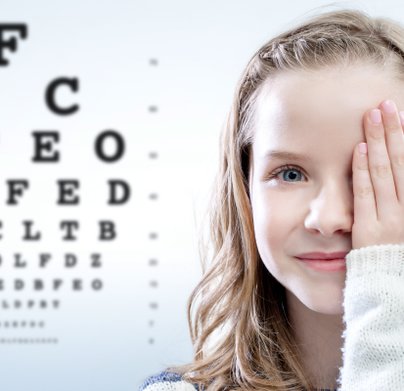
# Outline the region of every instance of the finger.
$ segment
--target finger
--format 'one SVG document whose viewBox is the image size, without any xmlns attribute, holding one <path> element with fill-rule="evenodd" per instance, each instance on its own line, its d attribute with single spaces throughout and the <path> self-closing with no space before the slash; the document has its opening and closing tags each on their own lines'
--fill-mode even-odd
<svg viewBox="0 0 404 391">
<path fill-rule="evenodd" d="M 395 185 L 397 200 L 404 202 L 404 137 L 403 130 L 396 104 L 391 100 L 389 101 L 385 101 L 380 105 L 383 111 L 382 112 L 384 126 L 386 134 L 386 142 L 393 176 Z"/>
<path fill-rule="evenodd" d="M 354 205 L 354 222 L 362 221 L 363 222 L 369 221 L 370 225 L 373 222 L 377 221 L 377 214 L 376 203 L 371 176 L 369 170 L 367 153 L 362 153 L 357 145 L 354 152 L 352 167 L 353 175 L 352 173 L 353 181 Z M 366 143 L 362 143 L 366 148 Z"/>
<path fill-rule="evenodd" d="M 381 111 L 376 109 L 367 112 L 365 119 L 365 132 L 368 149 L 368 164 L 375 197 L 377 218 L 380 222 L 384 217 L 390 216 L 398 202 L 394 182 L 392 171 L 385 140 L 385 130 L 382 122 Z"/>
</svg>

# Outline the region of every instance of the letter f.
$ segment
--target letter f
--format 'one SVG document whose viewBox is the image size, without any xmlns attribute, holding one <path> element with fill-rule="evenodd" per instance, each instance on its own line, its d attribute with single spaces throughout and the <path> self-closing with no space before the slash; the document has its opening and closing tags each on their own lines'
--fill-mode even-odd
<svg viewBox="0 0 404 391">
<path fill-rule="evenodd" d="M 14 53 L 17 49 L 17 41 L 15 37 L 8 38 L 8 40 L 4 39 L 3 33 L 7 31 L 14 30 L 18 32 L 22 39 L 25 39 L 27 36 L 27 24 L 0 24 L 0 66 L 6 66 L 10 63 L 5 57 L 4 59 L 3 53 L 5 49 L 9 49 Z"/>
</svg>

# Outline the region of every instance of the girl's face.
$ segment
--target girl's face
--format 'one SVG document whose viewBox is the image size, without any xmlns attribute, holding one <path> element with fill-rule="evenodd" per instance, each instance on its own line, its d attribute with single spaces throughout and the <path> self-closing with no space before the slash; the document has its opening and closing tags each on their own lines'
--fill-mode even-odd
<svg viewBox="0 0 404 391">
<path fill-rule="evenodd" d="M 357 142 L 366 141 L 362 123 L 364 111 L 376 107 L 385 99 L 395 100 L 399 110 L 404 110 L 404 83 L 393 78 L 391 71 L 371 65 L 359 65 L 343 68 L 335 67 L 308 72 L 304 71 L 284 71 L 267 81 L 257 101 L 255 135 L 252 152 L 249 183 L 256 240 L 259 253 L 267 269 L 286 289 L 288 304 L 303 305 L 319 313 L 338 315 L 343 313 L 342 301 L 346 270 L 329 272 L 313 270 L 295 256 L 308 252 L 351 251 L 351 230 L 353 222 L 352 155 Z M 268 151 L 282 151 L 298 154 L 301 158 L 287 157 L 270 157 Z M 286 165 L 290 166 L 279 172 L 279 168 Z"/>
</svg>

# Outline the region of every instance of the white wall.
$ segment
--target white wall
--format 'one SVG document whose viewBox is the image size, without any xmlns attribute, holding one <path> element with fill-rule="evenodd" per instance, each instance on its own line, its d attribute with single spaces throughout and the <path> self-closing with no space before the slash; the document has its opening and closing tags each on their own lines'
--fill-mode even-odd
<svg viewBox="0 0 404 391">
<path fill-rule="evenodd" d="M 327 1 L 275 1 L 255 0 L 191 1 L 88 0 L 50 1 L 1 0 L 1 22 L 25 22 L 29 28 L 28 40 L 18 41 L 18 52 L 4 51 L 11 65 L 0 68 L 0 156 L 1 172 L 0 193 L 2 230 L 0 275 L 5 285 L 0 301 L 60 301 L 60 309 L 0 309 L 0 388 L 10 391 L 31 390 L 86 391 L 135 390 L 144 378 L 173 364 L 183 364 L 193 358 L 186 316 L 186 300 L 201 276 L 197 245 L 197 234 L 217 166 L 219 133 L 230 105 L 236 82 L 252 54 L 273 35 L 289 27 Z M 77 114 L 65 117 L 54 115 L 44 103 L 44 91 L 49 82 L 59 76 L 79 77 L 80 89 L 76 95 L 63 88 L 57 96 L 60 104 L 78 103 L 81 107 Z M 115 164 L 103 164 L 94 154 L 94 140 L 105 129 L 115 129 L 126 139 L 126 154 Z M 59 145 L 62 160 L 56 164 L 33 163 L 33 130 L 57 130 L 61 137 Z M 359 8 L 373 15 L 388 16 L 404 22 L 402 1 L 340 1 L 336 7 Z M 56 180 L 79 179 L 81 202 L 79 206 L 57 206 Z M 131 200 L 121 207 L 108 207 L 106 181 L 112 178 L 124 179 L 131 185 Z M 7 205 L 6 179 L 28 179 L 31 185 L 18 206 Z M 103 219 L 114 220 L 119 236 L 114 242 L 102 243 L 97 238 L 97 222 Z M 80 224 L 79 239 L 73 243 L 61 241 L 60 220 L 77 220 Z M 23 242 L 22 220 L 33 220 L 43 236 L 39 243 Z M 40 292 L 33 291 L 30 286 L 33 277 L 46 281 L 61 277 L 64 285 L 58 292 L 48 288 Z M 77 267 L 71 270 L 63 266 L 62 257 L 68 251 L 80 258 Z M 89 268 L 88 257 L 93 251 L 101 254 L 104 266 L 96 270 Z M 45 270 L 38 267 L 38 253 L 52 253 L 52 260 Z M 13 266 L 15 252 L 23 255 L 29 265 L 21 270 Z M 95 277 L 103 280 L 104 290 L 95 293 L 88 285 Z M 81 279 L 85 288 L 80 292 L 73 291 L 69 285 L 74 278 Z M 12 284 L 19 277 L 28 287 L 22 291 L 14 291 Z M 39 338 L 55 338 L 58 343 L 33 342 Z M 11 342 L 13 338 L 31 338 L 31 342 Z M 149 152 L 157 152 L 158 159 L 149 159 Z M 148 110 L 150 104 L 159 107 L 155 113 Z M 149 193 L 158 193 L 158 199 L 150 200 Z M 150 258 L 159 260 L 156 266 L 149 265 Z M 157 239 L 149 239 L 150 232 L 157 232 Z M 25 322 L 36 322 L 36 326 L 21 326 Z M 5 326 L 6 322 L 18 322 L 17 326 Z M 151 64 L 150 59 L 157 59 L 158 65 Z M 149 281 L 157 281 L 158 286 L 151 286 Z"/>
</svg>

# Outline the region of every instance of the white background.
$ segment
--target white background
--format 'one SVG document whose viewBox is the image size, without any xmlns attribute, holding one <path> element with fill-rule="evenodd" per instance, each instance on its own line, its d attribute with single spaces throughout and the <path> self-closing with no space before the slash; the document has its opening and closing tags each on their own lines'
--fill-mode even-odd
<svg viewBox="0 0 404 391">
<path fill-rule="evenodd" d="M 46 291 L 42 296 L 48 298 L 58 297 L 63 304 L 59 311 L 6 311 L 0 308 L 0 323 L 7 319 L 44 319 L 47 326 L 42 330 L 0 329 L 0 337 L 58 336 L 59 344 L 0 344 L 0 388 L 9 391 L 42 391 L 135 390 L 146 377 L 172 365 L 189 362 L 193 356 L 186 315 L 186 301 L 201 276 L 197 245 L 197 237 L 217 166 L 219 134 L 231 104 L 234 88 L 247 62 L 257 49 L 273 36 L 315 12 L 314 8 L 331 3 L 324 1 L 268 1 L 263 0 L 189 1 L 88 0 L 50 1 L 0 0 L 0 23 L 23 22 L 29 26 L 28 40 L 18 40 L 18 52 L 4 51 L 11 65 L 0 69 L 0 160 L 1 168 L 0 197 L 4 238 L 0 243 L 3 260 L 0 275 L 8 282 L 18 274 L 27 282 L 36 277 L 63 277 L 66 287 L 57 293 Z M 54 79 L 61 76 L 80 78 L 80 91 L 76 94 L 61 89 L 57 97 L 62 106 L 78 102 L 81 110 L 75 115 L 64 117 L 54 115 L 44 103 L 45 87 Z M 61 161 L 57 164 L 33 164 L 33 130 L 57 130 L 61 136 L 60 145 Z M 126 139 L 126 153 L 118 163 L 108 165 L 99 161 L 93 151 L 95 138 L 105 129 L 115 129 Z M 341 1 L 329 9 L 358 8 L 374 16 L 388 16 L 404 23 L 402 1 Z M 57 207 L 56 179 L 80 179 L 80 205 L 75 207 Z M 107 194 L 106 181 L 111 178 L 125 179 L 131 186 L 131 201 L 124 206 L 114 208 L 106 205 Z M 18 207 L 7 206 L 6 179 L 28 178 L 30 186 Z M 65 218 L 78 219 L 81 228 L 78 242 L 66 244 L 61 239 L 58 223 Z M 114 243 L 100 243 L 97 238 L 97 220 L 114 219 L 120 236 Z M 101 293 L 85 289 L 78 294 L 66 286 L 73 276 L 87 282 L 99 275 L 106 285 Z M 40 243 L 23 243 L 21 220 L 33 220 L 44 237 Z M 83 259 L 76 270 L 65 270 L 59 257 L 70 250 Z M 105 263 L 100 271 L 90 270 L 85 257 L 95 251 L 101 252 Z M 35 263 L 40 251 L 52 253 L 55 258 L 47 271 L 39 270 Z M 21 252 L 31 263 L 26 271 L 17 271 L 12 266 L 11 255 Z M 17 292 L 7 289 L 1 292 L 1 299 L 15 298 Z M 26 290 L 19 297 L 39 297 L 39 293 Z M 149 232 L 158 232 L 157 240 L 148 239 Z M 158 260 L 158 266 L 149 266 L 150 257 Z M 149 193 L 158 193 L 158 200 L 150 200 Z M 158 159 L 148 158 L 151 151 L 157 152 Z M 150 105 L 158 106 L 157 112 L 149 112 Z M 151 59 L 157 59 L 158 65 L 149 64 Z M 158 281 L 158 287 L 151 286 L 150 281 Z M 154 310 L 149 303 L 158 303 Z"/>
</svg>

